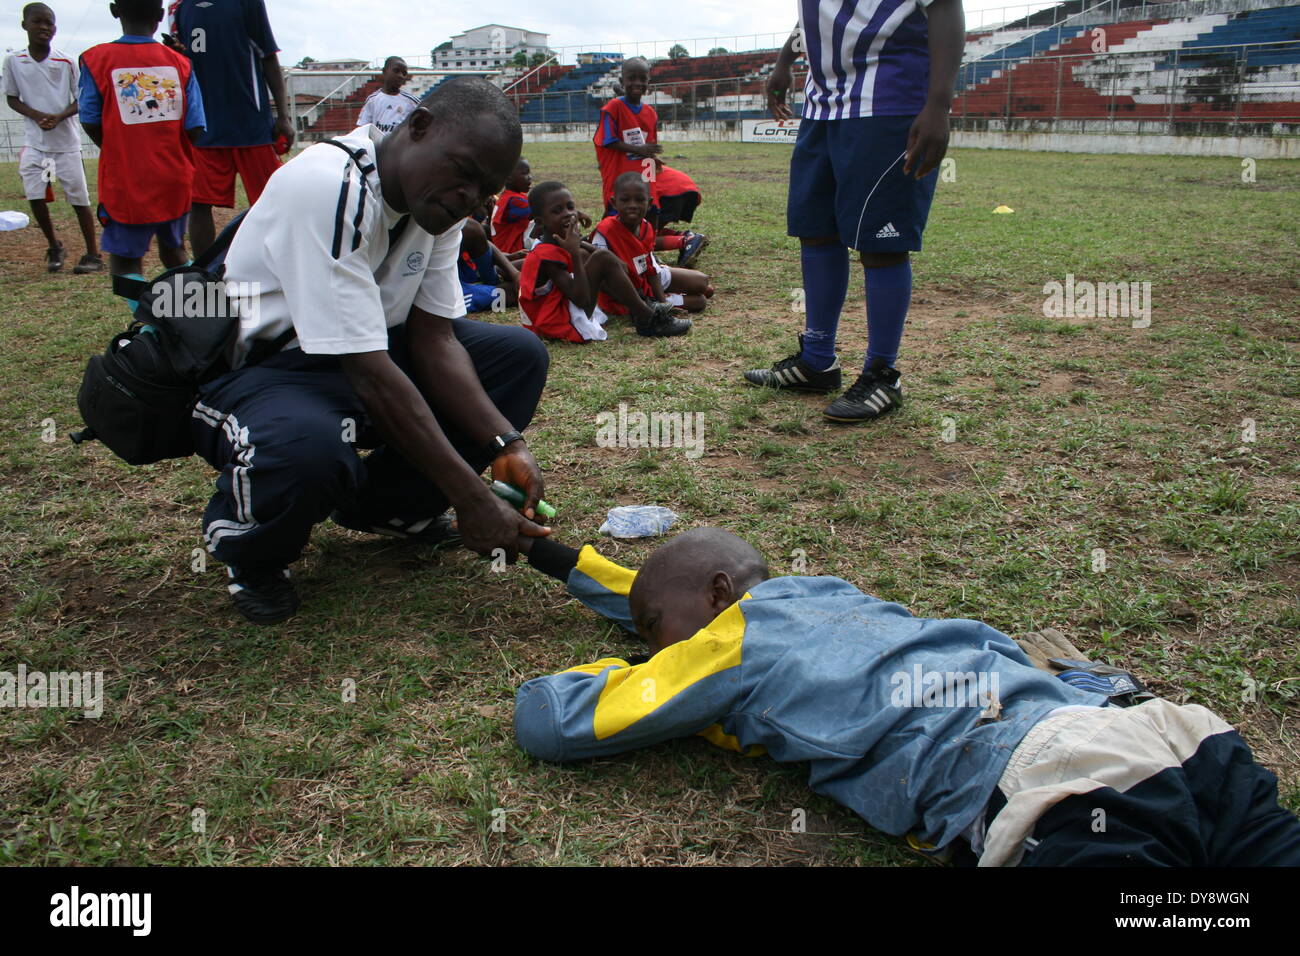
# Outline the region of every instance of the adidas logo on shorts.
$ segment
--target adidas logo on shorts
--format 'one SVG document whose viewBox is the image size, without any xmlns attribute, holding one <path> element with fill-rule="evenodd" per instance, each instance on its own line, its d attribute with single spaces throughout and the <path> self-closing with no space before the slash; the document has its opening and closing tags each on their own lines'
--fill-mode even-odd
<svg viewBox="0 0 1300 956">
<path fill-rule="evenodd" d="M 876 235 L 875 238 L 880 239 L 897 238 L 901 235 L 892 222 L 888 222 Z"/>
</svg>

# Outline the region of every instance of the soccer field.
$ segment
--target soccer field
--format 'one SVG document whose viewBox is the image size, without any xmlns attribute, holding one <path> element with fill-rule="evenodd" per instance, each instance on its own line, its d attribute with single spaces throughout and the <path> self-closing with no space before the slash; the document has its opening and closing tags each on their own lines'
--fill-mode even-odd
<svg viewBox="0 0 1300 956">
<path fill-rule="evenodd" d="M 608 341 L 582 346 L 550 342 L 551 376 L 529 439 L 546 477 L 556 538 L 635 566 L 656 543 L 615 543 L 596 532 L 610 506 L 659 503 L 680 513 L 678 529 L 716 524 L 744 536 L 768 556 L 773 573 L 833 574 L 923 616 L 978 618 L 1011 635 L 1054 625 L 1094 657 L 1131 669 L 1163 697 L 1208 706 L 1240 729 L 1262 762 L 1280 776 L 1283 804 L 1300 810 L 1300 163 L 1260 161 L 1248 183 L 1240 160 L 955 150 L 954 180 L 939 183 L 900 359 L 905 408 L 869 426 L 832 426 L 820 417 L 824 399 L 747 388 L 740 373 L 792 353 L 801 324 L 798 245 L 784 234 L 787 150 L 767 145 L 666 143 L 664 159 L 694 176 L 706 196 L 695 224 L 712 239 L 698 266 L 714 275 L 718 295 L 688 337 L 647 341 L 616 319 Z M 0 669 L 104 671 L 102 717 L 69 710 L 0 708 L 0 863 L 78 864 L 922 863 L 899 842 L 806 788 L 806 767 L 732 755 L 696 738 L 579 766 L 545 766 L 514 746 L 511 713 L 516 686 L 535 675 L 644 649 L 523 564 L 500 573 L 469 551 L 433 552 L 320 524 L 294 574 L 304 609 L 279 628 L 246 626 L 229 605 L 222 566 L 201 560 L 200 516 L 214 476 L 199 458 L 131 469 L 98 445 L 72 446 L 76 390 L 86 362 L 128 318 L 105 277 L 70 274 L 82 250 L 69 206 L 53 206 L 69 260 L 63 274 L 46 275 L 38 229 L 0 234 L 0 307 L 9 344 L 0 355 L 0 622 Z M 597 415 L 629 411 L 703 413 L 703 451 L 597 446 Z M 1150 326 L 1119 316 L 1044 316 L 1046 284 L 1149 281 Z M 527 145 L 535 182 L 560 178 L 594 215 L 599 182 L 590 143 Z M 853 370 L 866 345 L 860 272 L 841 321 L 841 361 Z M 0 168 L 0 208 L 27 210 L 13 164 Z"/>
</svg>

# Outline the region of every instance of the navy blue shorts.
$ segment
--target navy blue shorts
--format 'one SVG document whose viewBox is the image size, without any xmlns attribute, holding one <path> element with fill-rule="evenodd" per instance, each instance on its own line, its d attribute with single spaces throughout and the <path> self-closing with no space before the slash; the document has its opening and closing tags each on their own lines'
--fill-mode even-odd
<svg viewBox="0 0 1300 956">
<path fill-rule="evenodd" d="M 176 249 L 183 248 L 188 217 L 188 213 L 168 221 L 145 224 L 125 224 L 114 221 L 101 203 L 98 208 L 98 217 L 103 227 L 103 232 L 100 245 L 105 252 L 126 258 L 142 258 L 149 250 L 152 240 L 156 234 L 160 244 Z"/>
<path fill-rule="evenodd" d="M 461 284 L 466 310 L 469 313 L 493 311 L 493 304 L 499 296 L 503 308 L 505 301 L 505 290 L 498 286 L 481 283 L 469 283 L 462 281 Z"/>
<path fill-rule="evenodd" d="M 915 116 L 874 116 L 839 120 L 801 120 L 791 163 L 787 213 L 788 235 L 804 238 L 839 237 L 845 246 L 865 252 L 886 253 L 921 250 L 922 237 L 938 177 L 938 167 L 920 181 L 902 173 L 908 134 Z"/>
</svg>

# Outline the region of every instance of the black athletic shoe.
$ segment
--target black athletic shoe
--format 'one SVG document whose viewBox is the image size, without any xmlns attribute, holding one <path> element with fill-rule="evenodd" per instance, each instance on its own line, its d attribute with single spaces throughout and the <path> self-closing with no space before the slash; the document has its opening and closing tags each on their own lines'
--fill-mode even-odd
<svg viewBox="0 0 1300 956">
<path fill-rule="evenodd" d="M 898 386 L 899 374 L 896 370 L 878 361 L 861 374 L 852 386 L 823 411 L 824 416 L 832 421 L 854 423 L 875 419 L 902 405 L 902 393 Z"/>
<path fill-rule="evenodd" d="M 61 270 L 64 264 L 65 253 L 63 244 L 60 242 L 55 246 L 49 247 L 46 254 L 47 268 L 47 272 L 56 272 Z"/>
<path fill-rule="evenodd" d="M 104 271 L 105 264 L 101 256 L 96 255 L 86 254 L 79 260 L 78 264 L 74 267 L 73 272 L 78 275 L 95 273 Z"/>
<path fill-rule="evenodd" d="M 677 267 L 682 268 L 693 268 L 703 250 L 707 247 L 709 241 L 706 235 L 687 231 L 683 245 L 679 252 Z"/>
<path fill-rule="evenodd" d="M 799 350 L 793 355 L 778 361 L 770 369 L 756 369 L 743 372 L 747 382 L 756 386 L 822 393 L 838 390 L 842 383 L 841 368 L 837 357 L 828 369 L 817 371 L 802 359 L 803 334 L 799 335 Z"/>
<path fill-rule="evenodd" d="M 250 622 L 263 625 L 278 623 L 292 616 L 300 608 L 300 600 L 289 578 L 288 568 L 268 571 L 243 571 L 229 566 L 228 571 L 230 578 L 228 589 L 237 610 Z"/>
<path fill-rule="evenodd" d="M 636 330 L 638 335 L 646 337 L 669 337 L 688 334 L 692 327 L 692 322 L 688 319 L 672 316 L 672 306 L 667 303 L 655 303 L 652 307 L 652 315 L 649 319 L 636 321 Z"/>
<path fill-rule="evenodd" d="M 358 532 L 375 534 L 439 546 L 452 546 L 461 543 L 461 535 L 452 528 L 453 516 L 448 512 L 431 519 L 423 519 L 406 525 L 396 518 L 386 524 L 375 524 L 356 515 L 337 510 L 331 514 L 331 519 L 341 526 Z"/>
</svg>

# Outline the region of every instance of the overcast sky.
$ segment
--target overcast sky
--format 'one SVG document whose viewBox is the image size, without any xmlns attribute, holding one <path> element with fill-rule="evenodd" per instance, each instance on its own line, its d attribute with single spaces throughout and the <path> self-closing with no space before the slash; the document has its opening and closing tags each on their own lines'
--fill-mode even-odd
<svg viewBox="0 0 1300 956">
<path fill-rule="evenodd" d="M 377 59 L 390 54 L 427 56 L 431 48 L 464 30 L 491 22 L 549 33 L 551 47 L 608 48 L 618 41 L 655 40 L 673 41 L 716 36 L 725 48 L 754 48 L 753 34 L 786 33 L 797 19 L 795 0 L 658 0 L 640 7 L 652 13 L 631 24 L 625 12 L 634 5 L 582 0 L 492 0 L 484 4 L 435 3 L 428 6 L 368 0 L 266 0 L 271 24 L 281 50 L 281 63 L 291 65 L 308 55 L 318 60 L 346 57 Z M 120 36 L 117 22 L 108 14 L 108 0 L 50 0 L 59 28 L 53 44 L 74 55 L 95 44 Z M 0 46 L 7 49 L 26 45 L 26 35 L 19 25 L 21 3 L 5 3 L 7 21 L 0 28 Z M 979 24 L 981 12 L 1011 6 L 1003 0 L 964 0 L 970 26 Z"/>
</svg>

